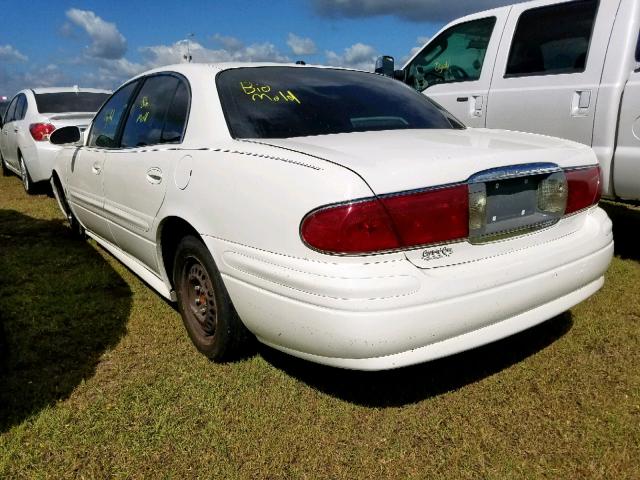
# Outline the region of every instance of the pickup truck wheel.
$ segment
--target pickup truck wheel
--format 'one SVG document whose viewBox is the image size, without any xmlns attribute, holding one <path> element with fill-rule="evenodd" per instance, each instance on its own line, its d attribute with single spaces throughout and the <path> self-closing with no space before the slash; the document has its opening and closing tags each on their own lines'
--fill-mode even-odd
<svg viewBox="0 0 640 480">
<path fill-rule="evenodd" d="M 178 306 L 186 329 L 192 341 L 198 350 L 210 359 L 217 362 L 226 361 L 238 356 L 249 337 L 249 333 L 236 313 L 212 256 L 201 240 L 193 236 L 186 236 L 179 242 L 175 256 L 173 278 L 178 300 Z"/>
<path fill-rule="evenodd" d="M 24 160 L 20 154 L 19 160 L 20 164 L 20 169 L 23 186 L 27 194 L 34 194 L 35 192 L 34 185 L 29 174 Z"/>
</svg>

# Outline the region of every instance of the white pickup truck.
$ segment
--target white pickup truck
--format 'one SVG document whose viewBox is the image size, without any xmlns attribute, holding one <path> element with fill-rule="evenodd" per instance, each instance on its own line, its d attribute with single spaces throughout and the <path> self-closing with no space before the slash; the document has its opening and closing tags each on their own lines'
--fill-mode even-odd
<svg viewBox="0 0 640 480">
<path fill-rule="evenodd" d="M 375 71 L 395 76 L 435 100 L 469 126 L 525 131 L 565 138 L 593 146 L 601 165 L 604 195 L 629 200 L 640 200 L 640 0 L 538 0 L 490 10 L 460 18 L 445 26 L 399 71 L 393 72 L 392 57 L 380 57 Z"/>
</svg>

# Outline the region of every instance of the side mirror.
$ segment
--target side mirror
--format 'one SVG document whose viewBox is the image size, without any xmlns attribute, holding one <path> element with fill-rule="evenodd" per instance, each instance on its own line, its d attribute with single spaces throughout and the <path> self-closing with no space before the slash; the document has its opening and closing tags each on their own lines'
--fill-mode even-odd
<svg viewBox="0 0 640 480">
<path fill-rule="evenodd" d="M 381 56 L 377 58 L 375 66 L 375 73 L 381 74 L 386 76 L 393 77 L 394 73 L 394 57 L 386 55 L 385 56 Z"/>
<path fill-rule="evenodd" d="M 393 74 L 393 78 L 400 81 L 404 82 L 405 80 L 405 70 L 394 70 Z"/>
<path fill-rule="evenodd" d="M 49 139 L 50 143 L 56 145 L 60 145 L 79 144 L 82 137 L 81 133 L 79 128 L 75 126 L 68 126 L 57 129 L 51 134 Z"/>
</svg>

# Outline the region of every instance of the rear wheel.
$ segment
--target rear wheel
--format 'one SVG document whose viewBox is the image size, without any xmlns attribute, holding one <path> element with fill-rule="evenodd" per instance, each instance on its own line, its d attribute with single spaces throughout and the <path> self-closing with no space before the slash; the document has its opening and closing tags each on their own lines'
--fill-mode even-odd
<svg viewBox="0 0 640 480">
<path fill-rule="evenodd" d="M 10 176 L 12 173 L 9 169 L 0 151 L 0 160 L 2 172 L 2 174 L 5 178 L 6 177 Z"/>
<path fill-rule="evenodd" d="M 19 156 L 20 169 L 23 186 L 27 194 L 35 194 L 35 189 L 22 155 Z"/>
<path fill-rule="evenodd" d="M 175 256 L 173 278 L 178 300 L 179 310 L 190 338 L 198 350 L 210 359 L 218 362 L 232 359 L 240 354 L 250 337 L 249 333 L 236 313 L 212 256 L 201 240 L 193 236 L 186 236 L 179 242 Z"/>
</svg>

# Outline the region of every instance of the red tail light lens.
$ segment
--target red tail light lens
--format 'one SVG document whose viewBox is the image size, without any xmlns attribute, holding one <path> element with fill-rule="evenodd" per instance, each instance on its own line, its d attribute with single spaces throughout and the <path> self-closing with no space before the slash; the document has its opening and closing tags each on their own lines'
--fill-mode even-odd
<svg viewBox="0 0 640 480">
<path fill-rule="evenodd" d="M 596 166 L 590 168 L 571 170 L 565 171 L 568 187 L 568 196 L 565 214 L 570 214 L 599 203 L 601 193 L 600 168 Z"/>
<path fill-rule="evenodd" d="M 467 184 L 433 190 L 429 190 L 418 193 L 380 198 L 383 204 L 391 217 L 403 247 L 409 247 L 455 240 L 466 238 L 469 232 L 469 197 Z"/>
<path fill-rule="evenodd" d="M 29 128 L 31 135 L 35 141 L 44 141 L 48 140 L 50 135 L 56 128 L 56 127 L 51 124 L 47 123 L 34 123 L 36 124 L 31 124 Z"/>
<path fill-rule="evenodd" d="M 327 252 L 353 254 L 395 249 L 401 246 L 391 224 L 390 220 L 381 203 L 376 199 L 363 201 L 330 207 L 312 212 L 304 218 L 301 227 L 301 236 L 308 245 L 316 249 Z"/>
<path fill-rule="evenodd" d="M 385 197 L 330 207 L 313 212 L 305 217 L 301 226 L 301 236 L 309 246 L 325 252 L 350 254 L 359 253 L 370 253 L 461 239 L 468 236 L 468 189 L 465 184 L 441 189 Z"/>
</svg>

